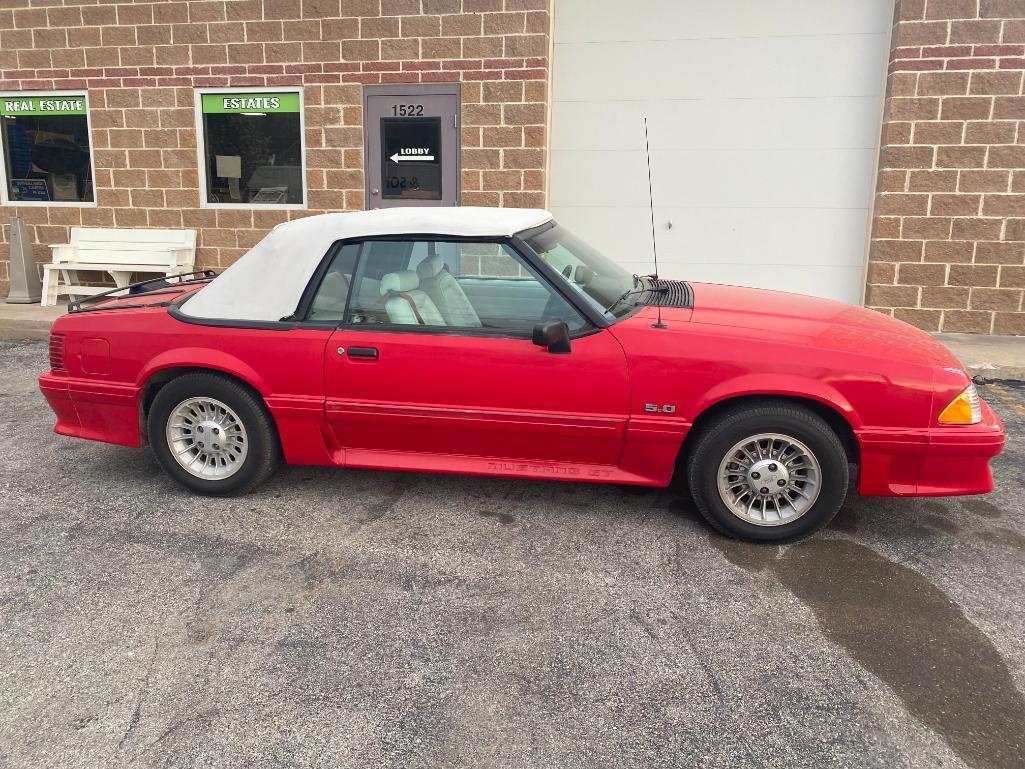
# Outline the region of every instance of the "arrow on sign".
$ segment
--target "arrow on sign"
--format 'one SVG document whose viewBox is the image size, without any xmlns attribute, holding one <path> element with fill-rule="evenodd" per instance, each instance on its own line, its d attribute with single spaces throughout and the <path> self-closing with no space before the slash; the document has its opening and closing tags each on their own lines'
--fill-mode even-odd
<svg viewBox="0 0 1025 769">
<path fill-rule="evenodd" d="M 393 162 L 397 163 L 403 161 L 434 161 L 434 155 L 404 155 L 400 156 L 398 152 L 388 158 Z"/>
</svg>

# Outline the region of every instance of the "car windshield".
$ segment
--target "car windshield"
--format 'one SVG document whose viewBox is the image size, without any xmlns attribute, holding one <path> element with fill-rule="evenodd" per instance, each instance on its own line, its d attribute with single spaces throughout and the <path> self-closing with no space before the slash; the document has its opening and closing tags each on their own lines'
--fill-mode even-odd
<svg viewBox="0 0 1025 769">
<path fill-rule="evenodd" d="M 635 290 L 643 288 L 638 278 L 559 224 L 540 231 L 526 234 L 525 240 L 538 255 L 565 278 L 568 284 L 601 312 L 613 318 L 619 318 L 626 314 L 634 307 L 636 297 Z"/>
</svg>

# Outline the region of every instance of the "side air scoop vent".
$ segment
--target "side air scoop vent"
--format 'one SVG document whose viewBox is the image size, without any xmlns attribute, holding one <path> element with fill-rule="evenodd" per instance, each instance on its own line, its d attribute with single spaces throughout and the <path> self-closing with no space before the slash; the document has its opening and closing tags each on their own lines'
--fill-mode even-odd
<svg viewBox="0 0 1025 769">
<path fill-rule="evenodd" d="M 691 308 L 693 304 L 693 291 L 690 285 L 683 281 L 652 278 L 646 278 L 649 290 L 640 296 L 640 304 L 655 306 L 685 308 Z"/>
</svg>

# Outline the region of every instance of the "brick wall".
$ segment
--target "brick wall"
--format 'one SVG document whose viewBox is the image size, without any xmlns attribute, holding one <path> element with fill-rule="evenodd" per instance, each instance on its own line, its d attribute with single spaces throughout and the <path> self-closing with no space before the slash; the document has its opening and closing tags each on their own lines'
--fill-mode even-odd
<svg viewBox="0 0 1025 769">
<path fill-rule="evenodd" d="M 462 202 L 466 205 L 544 206 L 549 17 L 548 0 L 169 0 L 153 3 L 79 3 L 72 0 L 27 0 L 0 7 L 0 90 L 88 90 L 91 106 L 97 207 L 0 207 L 0 297 L 7 295 L 9 218 L 17 211 L 28 223 L 37 261 L 49 261 L 46 244 L 66 242 L 69 226 L 192 227 L 200 230 L 198 266 L 222 267 L 235 260 L 276 224 L 288 218 L 331 210 L 356 210 L 364 207 L 362 83 L 462 82 Z M 193 92 L 194 87 L 293 86 L 304 86 L 309 211 L 216 210 L 200 208 Z"/>
<path fill-rule="evenodd" d="M 868 305 L 930 331 L 1025 334 L 1025 90 L 1025 0 L 897 0 L 883 124 L 881 157 L 870 253 L 866 301 Z"/>
</svg>

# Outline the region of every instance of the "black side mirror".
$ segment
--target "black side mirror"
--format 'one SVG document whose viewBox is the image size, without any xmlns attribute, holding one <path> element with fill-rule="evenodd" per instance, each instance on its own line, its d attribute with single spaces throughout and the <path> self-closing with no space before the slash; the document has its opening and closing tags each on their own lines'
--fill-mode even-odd
<svg viewBox="0 0 1025 769">
<path fill-rule="evenodd" d="M 534 326 L 532 334 L 532 340 L 535 345 L 546 347 L 550 353 L 565 354 L 571 352 L 571 348 L 568 325 L 565 321 L 555 320 Z"/>
</svg>

